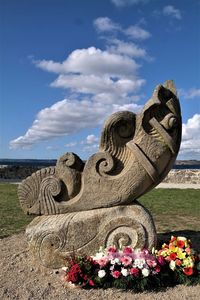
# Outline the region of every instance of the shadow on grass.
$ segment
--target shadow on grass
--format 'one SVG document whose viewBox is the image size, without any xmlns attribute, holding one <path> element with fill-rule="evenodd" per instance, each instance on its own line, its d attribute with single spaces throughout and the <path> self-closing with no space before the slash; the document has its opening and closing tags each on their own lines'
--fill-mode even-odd
<svg viewBox="0 0 200 300">
<path fill-rule="evenodd" d="M 185 229 L 187 230 L 174 231 L 170 232 L 158 233 L 157 236 L 158 240 L 157 244 L 157 248 L 162 246 L 163 242 L 168 243 L 172 235 L 173 236 L 181 236 L 186 237 L 186 238 L 191 240 L 192 244 L 192 247 L 195 251 L 200 252 L 200 231 L 189 230 Z"/>
</svg>

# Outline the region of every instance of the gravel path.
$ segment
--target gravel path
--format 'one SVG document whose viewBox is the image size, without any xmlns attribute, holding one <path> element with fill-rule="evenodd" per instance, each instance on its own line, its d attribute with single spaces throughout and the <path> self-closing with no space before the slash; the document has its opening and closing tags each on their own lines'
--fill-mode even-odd
<svg viewBox="0 0 200 300">
<path fill-rule="evenodd" d="M 31 300 L 38 300 L 42 299 L 51 300 L 114 300 L 160 300 L 175 300 L 182 299 L 195 300 L 199 299 L 200 290 L 200 286 L 192 287 L 188 287 L 180 285 L 174 288 L 167 289 L 157 293 L 149 293 L 135 294 L 131 292 L 126 292 L 114 289 L 101 290 L 103 289 L 95 290 L 67 289 L 63 287 L 61 277 L 61 271 L 53 271 L 36 266 L 33 260 L 23 233 L 0 240 L 0 299 Z"/>
<path fill-rule="evenodd" d="M 161 183 L 157 186 L 155 187 L 158 188 L 165 188 L 169 189 L 173 188 L 182 189 L 200 189 L 200 184 L 192 184 L 176 183 Z"/>
</svg>

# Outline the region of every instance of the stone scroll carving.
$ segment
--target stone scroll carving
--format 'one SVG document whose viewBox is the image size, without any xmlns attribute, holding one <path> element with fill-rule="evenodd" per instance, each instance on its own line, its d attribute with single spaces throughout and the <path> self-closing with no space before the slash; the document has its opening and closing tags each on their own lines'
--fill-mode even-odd
<svg viewBox="0 0 200 300">
<path fill-rule="evenodd" d="M 19 197 L 23 210 L 29 214 L 44 215 L 88 210 L 96 208 L 109 207 L 119 205 L 129 204 L 161 182 L 168 173 L 172 166 L 175 160 L 179 149 L 181 138 L 181 120 L 179 102 L 176 95 L 175 87 L 171 81 L 167 81 L 165 86 L 160 85 L 156 87 L 152 97 L 146 104 L 140 114 L 136 115 L 130 111 L 118 112 L 110 116 L 104 125 L 101 136 L 99 151 L 88 159 L 85 165 L 79 157 L 72 153 L 66 153 L 59 159 L 55 168 L 48 168 L 38 171 L 24 181 L 19 188 Z"/>
<path fill-rule="evenodd" d="M 42 169 L 33 174 L 22 182 L 18 190 L 18 194 L 21 206 L 25 213 L 39 215 L 27 229 L 27 235 L 34 252 L 41 262 L 51 267 L 59 265 L 60 259 L 74 248 L 78 251 L 98 250 L 95 246 L 110 243 L 115 243 L 118 237 L 128 244 L 152 247 L 155 242 L 156 237 L 154 224 L 148 212 L 138 203 L 137 199 L 162 181 L 171 169 L 179 150 L 181 139 L 181 116 L 179 102 L 176 93 L 176 89 L 172 81 L 168 81 L 163 85 L 158 85 L 154 91 L 152 96 L 138 115 L 128 111 L 114 113 L 106 121 L 102 130 L 99 151 L 91 156 L 85 163 L 74 153 L 67 153 L 58 159 L 56 166 Z M 115 224 L 115 213 L 119 220 L 114 230 L 105 224 Z M 84 229 L 84 242 L 81 237 L 83 233 L 79 232 L 81 225 Z M 141 212 L 141 220 L 137 218 L 138 208 Z M 101 224 L 100 219 L 105 223 Z M 50 244 L 55 245 L 50 248 Z M 48 259 L 44 258 L 46 254 Z M 72 235 L 76 236 L 75 240 Z M 52 255 L 52 259 L 48 258 Z"/>
</svg>

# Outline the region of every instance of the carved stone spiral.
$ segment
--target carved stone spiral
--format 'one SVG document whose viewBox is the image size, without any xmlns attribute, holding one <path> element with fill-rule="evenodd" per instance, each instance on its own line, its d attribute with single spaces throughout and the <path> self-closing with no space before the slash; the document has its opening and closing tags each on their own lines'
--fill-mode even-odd
<svg viewBox="0 0 200 300">
<path fill-rule="evenodd" d="M 76 168 L 76 170 L 80 170 L 82 169 L 84 164 L 83 163 L 81 159 L 75 154 L 71 152 L 68 152 L 61 156 L 57 162 L 56 167 L 59 168 L 67 167 Z"/>
<path fill-rule="evenodd" d="M 176 127 L 178 124 L 178 120 L 176 116 L 172 113 L 168 113 L 170 114 L 167 114 L 163 120 L 162 119 L 161 124 L 166 128 L 164 129 L 169 130 Z"/>
<path fill-rule="evenodd" d="M 45 168 L 40 170 L 36 172 L 30 176 L 25 180 L 22 181 L 18 188 L 18 195 L 21 206 L 25 213 L 29 214 L 30 212 L 33 213 L 35 212 L 30 210 L 35 206 L 33 205 L 37 204 L 40 191 L 41 182 L 42 182 L 45 177 L 52 176 L 55 174 L 55 167 L 48 167 L 50 168 Z"/>
<path fill-rule="evenodd" d="M 60 180 L 53 176 L 49 176 L 49 177 L 44 178 L 41 184 L 40 193 L 40 198 L 41 212 L 48 215 L 49 214 L 55 214 L 59 212 L 58 208 L 55 202 L 55 198 L 54 197 L 60 194 L 62 187 L 62 183 Z"/>
<path fill-rule="evenodd" d="M 118 220 L 115 220 L 116 223 L 120 223 L 113 228 L 113 229 L 108 232 L 105 241 L 105 247 L 113 246 L 113 245 L 117 247 L 118 248 L 120 247 L 131 246 L 135 248 L 141 248 L 145 247 L 146 235 L 145 231 L 143 227 L 139 222 L 129 218 L 122 218 L 118 217 Z"/>
<path fill-rule="evenodd" d="M 46 267 L 57 268 L 61 266 L 63 260 L 63 264 L 64 266 L 64 261 L 61 254 L 66 242 L 64 233 L 61 232 L 57 233 L 46 232 L 39 236 L 36 242 L 35 241 L 34 252 L 36 253 L 41 264 Z"/>
<path fill-rule="evenodd" d="M 96 163 L 96 170 L 99 175 L 104 176 L 105 176 L 113 170 L 114 166 L 115 166 L 113 157 L 108 153 L 104 152 L 95 155 Z"/>
</svg>

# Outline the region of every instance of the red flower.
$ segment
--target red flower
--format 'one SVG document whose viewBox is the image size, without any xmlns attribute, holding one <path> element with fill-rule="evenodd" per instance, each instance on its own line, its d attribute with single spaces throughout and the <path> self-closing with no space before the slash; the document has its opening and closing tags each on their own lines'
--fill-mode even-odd
<svg viewBox="0 0 200 300">
<path fill-rule="evenodd" d="M 110 253 L 114 253 L 118 251 L 117 250 L 115 247 L 109 247 L 107 251 Z"/>
<path fill-rule="evenodd" d="M 95 284 L 93 280 L 91 278 L 89 281 L 89 285 L 91 286 L 95 286 Z"/>
<path fill-rule="evenodd" d="M 170 260 L 175 260 L 177 256 L 175 253 L 170 253 Z"/>
<path fill-rule="evenodd" d="M 182 248 L 184 248 L 185 244 L 184 241 L 180 240 L 178 240 L 177 243 L 177 247 Z"/>
<path fill-rule="evenodd" d="M 139 270 L 136 268 L 131 268 L 130 270 L 130 274 L 134 276 L 138 276 L 139 274 Z"/>
<path fill-rule="evenodd" d="M 87 281 L 88 277 L 87 275 L 84 275 L 83 278 L 84 281 Z"/>
<path fill-rule="evenodd" d="M 172 235 L 170 242 L 171 243 L 173 243 L 177 238 L 173 236 Z"/>
<path fill-rule="evenodd" d="M 161 269 L 159 265 L 157 265 L 154 269 L 155 272 L 158 273 L 159 273 Z"/>
<path fill-rule="evenodd" d="M 120 271 L 116 271 L 118 270 L 112 272 L 112 276 L 115 278 L 119 278 L 120 274 Z"/>
<path fill-rule="evenodd" d="M 188 277 L 189 276 L 193 274 L 193 268 L 191 267 L 187 267 L 183 269 L 184 275 L 185 273 Z"/>
<path fill-rule="evenodd" d="M 128 254 L 134 253 L 133 252 L 132 248 L 127 246 L 127 247 L 124 248 L 123 253 Z"/>
</svg>

